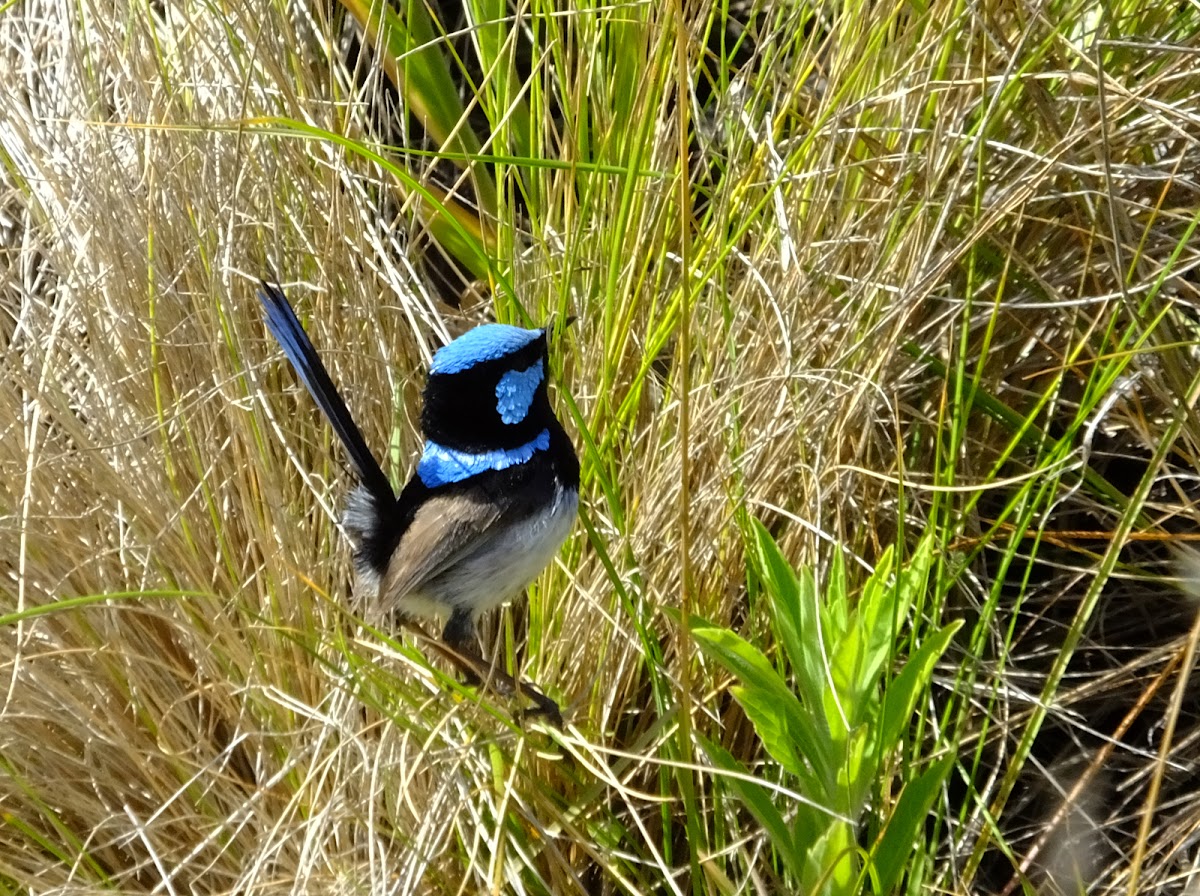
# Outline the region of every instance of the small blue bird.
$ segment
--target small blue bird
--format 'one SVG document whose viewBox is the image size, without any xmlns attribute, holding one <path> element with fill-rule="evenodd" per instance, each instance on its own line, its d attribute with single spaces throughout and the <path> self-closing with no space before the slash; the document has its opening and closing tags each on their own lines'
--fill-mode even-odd
<svg viewBox="0 0 1200 896">
<path fill-rule="evenodd" d="M 397 497 L 280 288 L 263 281 L 259 295 L 265 307 L 267 326 L 345 447 L 360 482 L 350 495 L 344 523 L 353 541 L 358 588 L 384 612 L 446 619 L 442 638 L 471 683 L 487 683 L 506 697 L 521 692 L 537 703 L 537 711 L 561 727 L 558 705 L 533 687 L 489 667 L 478 651 L 474 622 L 480 613 L 517 596 L 552 559 L 573 526 L 578 504 L 579 462 L 570 440 L 551 409 L 547 392 L 548 359 L 546 332 L 490 323 L 470 330 L 435 353 L 423 395 L 421 426 L 426 442 L 414 474 Z"/>
</svg>

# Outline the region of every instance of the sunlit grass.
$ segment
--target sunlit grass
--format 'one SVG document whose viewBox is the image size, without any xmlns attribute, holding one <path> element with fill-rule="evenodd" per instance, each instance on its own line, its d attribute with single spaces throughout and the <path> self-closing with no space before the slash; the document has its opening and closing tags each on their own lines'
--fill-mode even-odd
<svg viewBox="0 0 1200 896">
<path fill-rule="evenodd" d="M 1195 530 L 1196 402 L 1197 9 L 1156 4 L 889 4 L 699 6 L 680 24 L 671 6 L 465 3 L 455 19 L 408 2 L 361 54 L 354 34 L 379 11 L 350 1 L 331 9 L 10 5 L 0 18 L 0 331 L 0 891 L 662 893 L 1088 891 L 1184 890 L 1196 809 L 1187 751 L 1196 713 L 1177 703 L 1173 743 L 1160 741 L 1192 614 L 1165 576 L 1166 546 Z M 487 315 L 523 323 L 578 317 L 552 344 L 554 403 L 581 451 L 584 502 L 574 535 L 528 596 L 485 626 L 489 648 L 564 706 L 565 731 L 514 721 L 511 707 L 460 685 L 418 634 L 387 627 L 354 602 L 339 513 L 350 484 L 336 441 L 266 336 L 254 290 L 260 276 L 281 280 L 387 471 L 400 483 L 418 451 L 417 399 L 431 350 Z M 816 723 L 853 690 L 863 722 L 886 705 L 916 706 L 911 725 L 881 725 L 877 742 L 815 729 L 807 748 L 850 752 L 821 788 L 804 784 L 820 757 L 786 749 L 764 709 L 742 710 L 748 682 L 711 646 L 749 644 Z M 873 645 L 861 680 L 799 668 L 797 652 L 848 641 L 869 607 L 892 606 L 894 643 Z M 787 632 L 762 564 L 768 542 L 845 632 Z M 832 819 L 825 848 L 793 842 L 813 818 Z M 866 588 L 873 581 L 925 582 L 893 603 Z M 681 608 L 693 613 L 700 643 L 683 636 Z"/>
</svg>

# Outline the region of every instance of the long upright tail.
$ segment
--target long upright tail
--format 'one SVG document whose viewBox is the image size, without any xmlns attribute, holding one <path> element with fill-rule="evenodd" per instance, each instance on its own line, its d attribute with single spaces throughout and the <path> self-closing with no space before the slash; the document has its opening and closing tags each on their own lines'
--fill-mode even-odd
<svg viewBox="0 0 1200 896">
<path fill-rule="evenodd" d="M 259 296 L 265 307 L 267 327 L 278 341 L 296 373 L 327 418 L 346 450 L 362 485 L 379 508 L 386 507 L 395 502 L 395 492 L 369 448 L 306 333 L 280 288 L 263 281 Z"/>
</svg>

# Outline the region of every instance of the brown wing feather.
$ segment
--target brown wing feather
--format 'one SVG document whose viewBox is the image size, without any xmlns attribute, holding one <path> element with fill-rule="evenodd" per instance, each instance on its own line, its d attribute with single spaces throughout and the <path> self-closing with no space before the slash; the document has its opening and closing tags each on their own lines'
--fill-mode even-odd
<svg viewBox="0 0 1200 896">
<path fill-rule="evenodd" d="M 475 501 L 462 495 L 430 497 L 418 510 L 390 560 L 380 586 L 379 595 L 383 609 L 388 612 L 401 604 L 405 596 L 420 590 L 421 586 L 474 550 L 490 526 L 496 522 L 502 512 L 495 502 Z"/>
</svg>

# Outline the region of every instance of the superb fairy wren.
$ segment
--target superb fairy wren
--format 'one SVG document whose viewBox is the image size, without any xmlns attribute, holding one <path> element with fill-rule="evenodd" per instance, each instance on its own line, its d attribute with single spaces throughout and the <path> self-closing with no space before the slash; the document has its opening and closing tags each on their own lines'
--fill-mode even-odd
<svg viewBox="0 0 1200 896">
<path fill-rule="evenodd" d="M 423 394 L 421 425 L 426 441 L 412 477 L 397 497 L 280 288 L 264 282 L 260 297 L 266 309 L 266 324 L 343 444 L 360 481 L 350 496 L 344 524 L 354 543 L 358 588 L 384 612 L 445 618 L 442 638 L 471 682 L 486 683 L 507 696 L 521 690 L 556 724 L 562 724 L 557 705 L 536 689 L 486 665 L 476 647 L 475 620 L 480 613 L 518 595 L 554 556 L 573 524 L 578 504 L 579 464 L 573 445 L 551 409 L 547 392 L 547 332 L 497 324 L 477 326 L 435 352 Z"/>
</svg>

